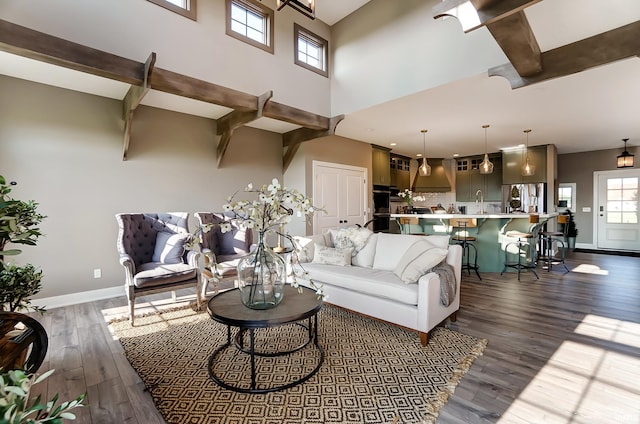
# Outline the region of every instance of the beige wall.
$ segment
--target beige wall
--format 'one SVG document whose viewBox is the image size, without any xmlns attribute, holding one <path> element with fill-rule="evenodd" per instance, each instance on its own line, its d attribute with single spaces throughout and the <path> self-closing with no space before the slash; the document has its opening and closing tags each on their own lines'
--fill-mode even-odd
<svg viewBox="0 0 640 424">
<path fill-rule="evenodd" d="M 588 152 L 558 155 L 558 183 L 576 183 L 576 198 L 575 219 L 578 230 L 577 243 L 592 244 L 594 240 L 593 232 L 594 214 L 598 207 L 594 203 L 594 171 L 616 170 L 616 158 L 623 150 L 622 142 L 620 148 Z M 627 150 L 635 155 L 636 165 L 640 154 L 640 148 L 633 146 L 628 146 Z M 593 212 L 582 212 L 583 207 L 590 207 Z"/>
<path fill-rule="evenodd" d="M 452 18 L 434 20 L 432 16 L 432 9 L 440 0 L 372 0 L 367 4 L 331 27 L 332 73 L 331 90 L 332 116 L 348 113 L 475 75 L 486 74 L 487 69 L 508 62 L 506 57 L 485 27 L 465 34 L 457 20 Z"/>
<path fill-rule="evenodd" d="M 122 161 L 122 135 L 121 102 L 1 76 L 0 78 L 0 174 L 19 183 L 11 194 L 16 198 L 40 202 L 40 211 L 48 217 L 41 227 L 45 235 L 35 247 L 27 246 L 17 260 L 32 263 L 44 270 L 43 289 L 37 297 L 48 297 L 119 286 L 124 282 L 124 269 L 119 265 L 116 249 L 117 226 L 114 215 L 119 212 L 196 211 L 219 210 L 226 197 L 250 182 L 261 184 L 271 181 L 272 177 L 282 178 L 282 140 L 281 135 L 245 127 L 235 132 L 221 167 L 217 169 L 215 149 L 217 143 L 215 121 L 142 106 L 136 112 L 128 161 Z M 93 268 L 102 268 L 102 279 L 93 279 Z M 196 220 L 192 216 L 190 223 L 193 228 Z"/>
</svg>

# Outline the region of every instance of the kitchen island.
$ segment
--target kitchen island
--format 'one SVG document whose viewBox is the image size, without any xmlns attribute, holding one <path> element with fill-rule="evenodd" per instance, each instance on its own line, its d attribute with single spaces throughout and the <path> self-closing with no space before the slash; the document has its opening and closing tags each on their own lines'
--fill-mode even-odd
<svg viewBox="0 0 640 424">
<path fill-rule="evenodd" d="M 514 231 L 537 234 L 540 229 L 551 219 L 557 217 L 558 213 L 548 213 L 534 214 L 539 218 L 537 223 L 530 222 L 530 214 L 524 213 L 498 214 L 435 214 L 391 214 L 391 219 L 395 219 L 398 223 L 402 233 L 411 234 L 452 234 L 453 230 L 448 222 L 452 219 L 459 218 L 468 218 L 475 219 L 477 223 L 476 227 L 468 229 L 469 235 L 476 237 L 475 245 L 478 252 L 478 263 L 480 272 L 500 272 L 504 269 L 505 255 L 505 249 L 508 244 L 518 239 L 509 235 L 509 232 Z M 509 253 L 518 254 L 510 248 Z M 533 242 L 537 242 L 537 237 Z"/>
</svg>

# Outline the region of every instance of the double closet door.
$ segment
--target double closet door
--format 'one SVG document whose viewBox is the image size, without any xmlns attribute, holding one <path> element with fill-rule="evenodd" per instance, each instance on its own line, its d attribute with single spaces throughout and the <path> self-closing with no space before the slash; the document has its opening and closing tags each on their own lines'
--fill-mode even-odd
<svg viewBox="0 0 640 424">
<path fill-rule="evenodd" d="M 313 161 L 313 201 L 315 205 L 323 207 L 326 211 L 314 214 L 313 234 L 320 234 L 331 228 L 350 226 L 358 224 L 362 225 L 366 223 L 368 203 L 367 188 L 367 169 L 359 167 L 323 162 Z"/>
</svg>

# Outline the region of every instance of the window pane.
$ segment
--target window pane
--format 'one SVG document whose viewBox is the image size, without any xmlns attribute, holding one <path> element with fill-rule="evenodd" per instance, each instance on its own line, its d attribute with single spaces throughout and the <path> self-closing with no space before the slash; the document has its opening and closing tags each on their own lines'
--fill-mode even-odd
<svg viewBox="0 0 640 424">
<path fill-rule="evenodd" d="M 187 0 L 165 0 L 168 2 L 182 8 L 187 8 Z"/>
<path fill-rule="evenodd" d="M 638 178 L 633 177 L 635 178 L 624 178 L 622 182 L 622 187 L 625 189 L 629 189 L 638 188 Z"/>
<path fill-rule="evenodd" d="M 263 41 L 263 35 L 262 33 L 251 28 L 247 28 L 247 37 L 248 37 L 254 40 L 262 43 Z"/>
<path fill-rule="evenodd" d="M 637 213 L 629 212 L 624 212 L 620 215 L 622 215 L 622 222 L 626 224 L 637 224 L 638 222 L 638 217 Z"/>
<path fill-rule="evenodd" d="M 618 178 L 612 178 L 607 180 L 607 187 L 609 190 L 616 189 L 621 189 L 622 187 L 622 179 Z"/>
<path fill-rule="evenodd" d="M 241 8 L 234 4 L 232 4 L 231 11 L 231 16 L 232 20 L 242 24 L 246 24 L 246 10 Z"/>
<path fill-rule="evenodd" d="M 242 24 L 236 21 L 232 21 L 231 24 L 231 29 L 236 32 L 238 33 L 246 36 L 246 26 L 242 25 Z"/>
</svg>

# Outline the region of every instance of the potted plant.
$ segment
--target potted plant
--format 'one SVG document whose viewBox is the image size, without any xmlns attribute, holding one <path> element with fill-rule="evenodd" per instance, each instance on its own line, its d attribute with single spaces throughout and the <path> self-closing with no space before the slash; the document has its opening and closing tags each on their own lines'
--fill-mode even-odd
<svg viewBox="0 0 640 424">
<path fill-rule="evenodd" d="M 568 248 L 573 249 L 575 248 L 576 239 L 578 232 L 578 230 L 575 223 L 574 216 L 573 212 L 567 208 L 566 213 L 568 216 L 568 220 L 566 224 L 567 228 L 565 230 L 565 239 Z"/>
<path fill-rule="evenodd" d="M 17 200 L 10 197 L 11 188 L 7 185 L 4 177 L 0 175 L 0 297 L 0 310 L 17 311 L 30 308 L 42 312 L 43 308 L 31 307 L 30 298 L 41 290 L 41 284 L 42 272 L 37 270 L 32 264 L 20 266 L 7 262 L 7 257 L 18 255 L 22 250 L 15 248 L 8 248 L 9 245 L 36 245 L 37 240 L 42 234 L 38 226 L 45 217 L 37 211 L 38 204 L 32 200 L 26 201 Z"/>
<path fill-rule="evenodd" d="M 17 311 L 32 309 L 43 313 L 44 308 L 38 307 L 31 307 L 30 298 L 41 290 L 42 272 L 30 264 L 20 266 L 6 260 L 6 256 L 16 256 L 22 251 L 14 248 L 7 249 L 9 244 L 35 245 L 38 238 L 41 234 L 38 225 L 45 217 L 36 211 L 38 204 L 33 201 L 24 201 L 13 199 L 9 196 L 11 189 L 6 183 L 5 177 L 0 176 L 0 312 L 6 320 L 6 313 L 17 319 L 7 320 L 0 329 L 0 356 L 3 360 L 0 366 L 7 368 L 30 368 L 28 357 L 29 351 L 33 355 L 37 356 L 46 351 L 46 342 L 41 343 L 36 346 L 31 337 L 25 337 L 34 330 L 23 324 L 29 317 Z M 40 336 L 46 340 L 46 333 Z M 41 362 L 33 365 L 36 369 Z"/>
</svg>

